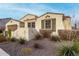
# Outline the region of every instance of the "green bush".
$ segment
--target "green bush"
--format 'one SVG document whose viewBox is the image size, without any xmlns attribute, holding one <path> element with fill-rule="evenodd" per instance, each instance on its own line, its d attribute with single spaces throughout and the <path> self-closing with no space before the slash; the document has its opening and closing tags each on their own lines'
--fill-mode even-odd
<svg viewBox="0 0 79 59">
<path fill-rule="evenodd" d="M 74 49 L 78 56 L 79 54 L 79 42 L 74 42 L 74 44 L 72 48 Z"/>
<path fill-rule="evenodd" d="M 14 38 L 9 39 L 12 41 L 10 42 L 14 42 L 18 39 Z"/>
<path fill-rule="evenodd" d="M 75 52 L 72 47 L 64 47 L 64 45 L 60 51 L 60 55 L 67 56 L 75 56 L 76 55 Z"/>
<path fill-rule="evenodd" d="M 25 44 L 25 39 L 21 38 L 20 37 L 19 43 L 21 44 Z"/>
<path fill-rule="evenodd" d="M 37 34 L 34 39 L 37 40 L 42 39 L 42 35 L 38 34 Z"/>
<path fill-rule="evenodd" d="M 8 30 L 8 37 L 11 38 L 12 34 L 11 30 Z"/>
<path fill-rule="evenodd" d="M 50 39 L 52 41 L 60 41 L 60 38 L 57 36 L 51 36 Z"/>
<path fill-rule="evenodd" d="M 79 42 L 74 42 L 72 46 L 67 45 L 69 46 L 64 46 L 64 45 L 61 47 L 59 47 L 59 55 L 68 56 L 74 56 L 79 55 Z"/>
</svg>

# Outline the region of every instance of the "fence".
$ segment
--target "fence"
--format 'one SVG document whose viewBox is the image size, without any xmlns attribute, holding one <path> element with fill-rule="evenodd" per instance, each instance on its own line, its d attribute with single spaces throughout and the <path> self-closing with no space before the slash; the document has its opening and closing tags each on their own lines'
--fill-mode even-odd
<svg viewBox="0 0 79 59">
<path fill-rule="evenodd" d="M 64 40 L 79 40 L 79 31 L 77 30 L 59 30 L 58 32 L 61 39 Z"/>
</svg>

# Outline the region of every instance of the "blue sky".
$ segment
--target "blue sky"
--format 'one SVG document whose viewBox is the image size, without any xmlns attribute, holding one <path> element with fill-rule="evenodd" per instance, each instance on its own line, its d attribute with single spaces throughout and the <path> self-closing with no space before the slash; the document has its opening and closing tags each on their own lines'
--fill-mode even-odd
<svg viewBox="0 0 79 59">
<path fill-rule="evenodd" d="M 62 13 L 68 16 L 71 16 L 72 18 L 73 23 L 74 22 L 78 22 L 79 20 L 79 4 L 73 4 L 75 3 L 71 4 L 65 3 L 66 4 L 62 3 L 12 3 L 14 4 L 10 3 L 5 3 L 3 4 L 4 3 L 0 4 L 0 18 L 9 18 L 10 17 L 18 20 L 25 15 L 29 13 L 32 14 L 38 15 L 39 16 L 47 12 L 53 12 L 58 13 Z"/>
</svg>

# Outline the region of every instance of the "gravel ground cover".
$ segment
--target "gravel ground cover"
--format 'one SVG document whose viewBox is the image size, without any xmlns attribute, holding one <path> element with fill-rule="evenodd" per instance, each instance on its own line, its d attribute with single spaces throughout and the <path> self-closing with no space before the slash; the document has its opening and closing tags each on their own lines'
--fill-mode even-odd
<svg viewBox="0 0 79 59">
<path fill-rule="evenodd" d="M 32 40 L 28 42 L 26 42 L 26 43 L 22 45 L 17 42 L 12 42 L 4 43 L 0 43 L 0 48 L 1 48 L 5 51 L 11 56 L 55 56 L 56 54 L 56 48 L 57 50 L 56 42 L 52 41 L 49 40 L 45 38 L 46 39 L 36 40 Z M 21 50 L 23 48 L 28 48 L 32 49 L 32 52 L 29 54 L 23 54 Z M 32 46 L 36 43 L 37 43 L 41 45 L 42 47 L 43 48 L 39 48 L 37 49 Z"/>
</svg>

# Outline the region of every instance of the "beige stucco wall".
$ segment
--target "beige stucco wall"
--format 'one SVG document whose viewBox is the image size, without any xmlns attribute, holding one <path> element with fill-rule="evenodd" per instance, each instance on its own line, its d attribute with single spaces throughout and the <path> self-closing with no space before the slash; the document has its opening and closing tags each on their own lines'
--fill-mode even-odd
<svg viewBox="0 0 79 59">
<path fill-rule="evenodd" d="M 27 41 L 34 39 L 35 39 L 35 37 L 38 33 L 38 31 L 34 28 L 28 28 L 28 38 L 29 40 Z"/>
<path fill-rule="evenodd" d="M 25 39 L 25 36 L 26 32 L 25 28 L 18 28 L 15 32 L 14 30 L 14 35 L 12 36 L 18 39 L 23 38 Z"/>
<path fill-rule="evenodd" d="M 55 18 L 56 18 L 56 31 L 51 34 L 56 34 L 57 35 L 58 34 L 58 30 L 62 30 L 60 29 L 64 30 L 65 29 L 63 23 L 63 14 L 47 14 L 46 14 L 42 16 L 37 19 L 36 24 L 36 28 L 38 32 L 41 28 L 41 20 L 47 19 L 45 17 L 48 15 L 51 17 L 48 19 Z"/>
<path fill-rule="evenodd" d="M 28 23 L 31 22 L 35 22 L 36 23 L 36 18 L 38 18 L 34 15 L 28 14 L 29 15 L 25 15 L 22 19 L 21 17 L 20 21 L 25 22 L 25 32 L 24 36 L 25 34 L 25 39 L 28 41 L 36 37 L 34 36 L 38 33 L 36 29 L 32 28 L 28 28 Z M 36 28 L 36 24 L 35 25 Z"/>
<path fill-rule="evenodd" d="M 14 33 L 14 35 L 12 35 L 18 39 L 23 38 L 28 41 L 32 39 L 34 39 L 38 32 L 37 33 L 36 29 L 32 28 L 18 28 Z"/>
<path fill-rule="evenodd" d="M 72 28 L 71 22 L 71 18 L 65 18 L 64 22 L 64 26 L 66 30 L 71 30 Z"/>
</svg>

